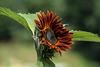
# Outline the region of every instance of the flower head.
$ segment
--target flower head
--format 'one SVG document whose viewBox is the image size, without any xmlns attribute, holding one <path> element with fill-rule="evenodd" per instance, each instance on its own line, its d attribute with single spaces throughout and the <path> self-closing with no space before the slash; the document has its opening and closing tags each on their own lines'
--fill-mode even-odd
<svg viewBox="0 0 100 67">
<path fill-rule="evenodd" d="M 61 50 L 66 51 L 66 49 L 71 49 L 70 45 L 74 44 L 73 43 L 71 39 L 73 38 L 72 34 L 73 36 L 73 32 L 69 32 L 69 29 L 68 28 L 64 28 L 63 24 L 62 24 L 59 22 L 63 19 L 61 17 L 58 21 L 57 19 L 58 19 L 56 12 L 53 17 L 53 13 L 51 10 L 50 14 L 48 10 L 47 9 L 47 14 L 45 17 L 44 12 L 43 14 L 40 10 L 40 14 L 42 15 L 37 14 L 38 17 L 40 21 L 36 20 L 34 20 L 36 24 L 39 28 L 41 33 L 39 34 L 42 39 L 41 40 L 41 44 L 43 44 L 49 46 L 49 49 L 54 49 L 58 52 L 59 52 L 61 56 Z"/>
</svg>

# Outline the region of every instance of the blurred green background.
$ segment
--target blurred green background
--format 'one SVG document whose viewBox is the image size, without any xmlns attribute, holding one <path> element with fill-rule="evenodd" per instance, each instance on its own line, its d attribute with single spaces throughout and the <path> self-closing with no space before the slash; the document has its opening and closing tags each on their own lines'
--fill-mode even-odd
<svg viewBox="0 0 100 67">
<path fill-rule="evenodd" d="M 0 7 L 5 7 L 17 13 L 35 13 L 41 10 L 42 11 L 46 14 L 46 12 L 47 10 L 52 11 L 57 13 L 59 18 L 63 17 L 62 18 L 62 23 L 70 24 L 67 27 L 72 30 L 79 30 L 91 32 L 96 34 L 100 35 L 100 0 L 0 0 Z M 0 15 L 0 67 L 36 67 L 36 53 L 34 47 L 34 41 L 33 41 L 31 33 L 21 25 L 12 19 L 2 15 Z M 63 56 L 61 57 L 60 58 L 59 54 L 55 54 L 55 56 L 52 60 L 56 63 L 56 67 L 100 67 L 100 43 L 90 42 L 75 42 L 75 44 L 71 46 L 72 48 L 72 50 L 68 50 L 67 52 L 63 52 Z"/>
</svg>

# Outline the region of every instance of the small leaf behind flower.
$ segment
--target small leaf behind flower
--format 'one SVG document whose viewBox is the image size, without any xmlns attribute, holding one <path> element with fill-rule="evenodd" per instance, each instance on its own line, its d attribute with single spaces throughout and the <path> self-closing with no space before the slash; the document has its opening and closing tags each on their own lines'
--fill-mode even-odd
<svg viewBox="0 0 100 67">
<path fill-rule="evenodd" d="M 24 17 L 28 24 L 33 34 L 34 34 L 35 29 L 36 25 L 34 21 L 34 19 L 39 20 L 37 16 L 37 14 L 38 14 L 40 13 L 32 14 L 26 14 L 18 13 L 20 16 Z"/>
<path fill-rule="evenodd" d="M 96 34 L 90 33 L 92 32 L 79 31 L 72 31 L 70 32 L 74 32 L 73 37 L 73 39 L 71 40 L 76 41 L 87 41 L 100 42 L 100 37 Z"/>
</svg>

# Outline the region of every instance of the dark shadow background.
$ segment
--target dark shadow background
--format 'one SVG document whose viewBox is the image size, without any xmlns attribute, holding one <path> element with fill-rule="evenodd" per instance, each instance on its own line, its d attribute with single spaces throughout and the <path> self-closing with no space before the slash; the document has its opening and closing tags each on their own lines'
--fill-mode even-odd
<svg viewBox="0 0 100 67">
<path fill-rule="evenodd" d="M 68 28 L 72 30 L 79 30 L 91 32 L 99 35 L 100 37 L 100 0 L 0 0 L 0 7 L 4 7 L 8 8 L 17 13 L 35 13 L 41 10 L 42 11 L 46 14 L 46 12 L 47 10 L 52 11 L 57 13 L 59 18 L 63 17 L 62 18 L 62 23 L 64 23 L 69 24 Z M 23 43 L 28 44 L 28 46 L 33 43 L 33 40 L 31 35 L 29 31 L 27 30 L 21 25 L 15 21 L 10 18 L 0 15 L 0 43 L 7 43 L 11 42 L 16 43 Z M 72 52 L 77 52 L 83 56 L 86 59 L 90 61 L 96 62 L 97 64 L 98 65 L 94 67 L 99 67 L 100 65 L 100 43 L 90 42 L 75 42 L 74 46 L 73 44 L 72 47 Z M 2 44 L 6 46 L 8 44 Z M 1 44 L 0 44 L 1 47 L 3 45 Z"/>
</svg>

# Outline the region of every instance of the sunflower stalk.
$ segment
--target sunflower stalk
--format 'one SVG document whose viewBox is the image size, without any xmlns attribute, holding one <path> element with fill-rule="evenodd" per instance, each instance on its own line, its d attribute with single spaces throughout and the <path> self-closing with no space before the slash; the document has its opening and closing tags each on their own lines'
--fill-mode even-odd
<svg viewBox="0 0 100 67">
<path fill-rule="evenodd" d="M 48 58 L 44 58 L 40 56 L 39 56 L 37 60 L 37 67 L 55 67 L 55 64 Z"/>
</svg>

